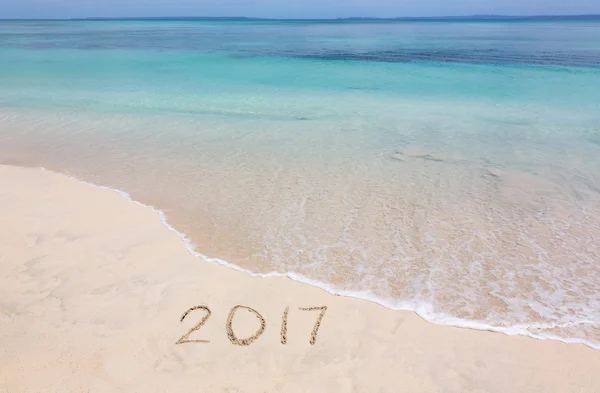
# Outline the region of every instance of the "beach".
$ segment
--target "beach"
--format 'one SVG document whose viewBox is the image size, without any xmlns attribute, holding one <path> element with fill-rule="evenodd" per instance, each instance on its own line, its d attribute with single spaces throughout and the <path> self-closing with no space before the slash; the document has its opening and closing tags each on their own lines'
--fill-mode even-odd
<svg viewBox="0 0 600 393">
<path fill-rule="evenodd" d="M 555 19 L 373 20 L 128 19 L 84 20 L 0 20 L 0 263 L 0 392 L 444 392 L 600 392 L 600 18 Z"/>
<path fill-rule="evenodd" d="M 257 277 L 193 256 L 180 235 L 167 227 L 156 210 L 128 200 L 124 195 L 45 170 L 0 166 L 0 182 L 0 324 L 0 391 L 5 392 L 339 392 L 600 392 L 600 352 L 584 345 L 430 324 L 410 311 L 394 311 L 364 300 L 331 295 L 322 290 L 282 277 Z M 185 335 L 205 318 L 205 323 L 189 335 Z M 315 333 L 315 324 L 323 312 L 320 323 Z M 206 340 L 210 342 L 184 342 L 188 340 Z"/>
</svg>

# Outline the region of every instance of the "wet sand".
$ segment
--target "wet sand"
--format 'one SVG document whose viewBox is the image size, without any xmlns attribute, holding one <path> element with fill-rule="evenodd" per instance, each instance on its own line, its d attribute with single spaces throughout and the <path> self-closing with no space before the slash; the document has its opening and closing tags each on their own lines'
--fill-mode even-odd
<svg viewBox="0 0 600 393">
<path fill-rule="evenodd" d="M 586 346 L 429 324 L 412 312 L 392 311 L 366 301 L 330 295 L 321 290 L 283 278 L 255 278 L 191 255 L 180 236 L 168 229 L 152 209 L 131 202 L 114 191 L 95 187 L 47 171 L 1 166 L 0 171 L 0 340 L 0 392 L 375 392 L 600 392 L 600 352 Z"/>
</svg>

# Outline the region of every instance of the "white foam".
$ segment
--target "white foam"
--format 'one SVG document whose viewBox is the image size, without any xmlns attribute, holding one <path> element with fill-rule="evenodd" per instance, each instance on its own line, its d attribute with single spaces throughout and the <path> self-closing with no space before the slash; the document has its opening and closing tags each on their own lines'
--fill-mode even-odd
<svg viewBox="0 0 600 393">
<path fill-rule="evenodd" d="M 254 277 L 285 277 L 298 282 L 316 287 L 334 295 L 354 298 L 372 302 L 393 310 L 410 311 L 414 312 L 426 321 L 440 325 L 450 326 L 469 329 L 502 333 L 508 335 L 520 335 L 538 339 L 548 339 L 573 344 L 582 344 L 594 349 L 600 350 L 600 345 L 580 338 L 567 338 L 545 333 L 534 333 L 529 329 L 546 329 L 570 327 L 582 324 L 599 324 L 594 321 L 574 321 L 562 324 L 548 325 L 527 325 L 523 324 L 506 327 L 493 326 L 481 321 L 470 320 L 459 318 L 443 313 L 434 311 L 432 304 L 425 302 L 414 302 L 402 301 L 394 302 L 379 298 L 370 291 L 340 290 L 327 283 L 292 272 L 282 273 L 278 272 L 262 273 L 256 273 L 242 268 L 225 260 L 204 255 L 196 250 L 196 245 L 189 239 L 187 235 L 179 231 L 169 223 L 164 212 L 152 206 L 136 201 L 127 192 L 110 187 L 94 184 L 69 175 L 57 172 L 41 167 L 41 169 L 87 185 L 109 190 L 117 193 L 131 202 L 151 210 L 158 215 L 162 223 L 181 238 L 187 250 L 193 255 L 206 261 L 219 264 Z M 22 167 L 16 165 L 7 166 Z"/>
</svg>

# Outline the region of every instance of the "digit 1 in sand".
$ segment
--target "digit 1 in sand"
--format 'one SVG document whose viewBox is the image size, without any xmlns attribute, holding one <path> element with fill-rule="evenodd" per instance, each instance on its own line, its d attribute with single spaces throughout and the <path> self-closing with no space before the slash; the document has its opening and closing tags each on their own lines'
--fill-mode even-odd
<svg viewBox="0 0 600 393">
<path fill-rule="evenodd" d="M 282 319 L 281 332 L 281 344 L 285 345 L 287 342 L 287 324 L 289 308 L 288 306 L 284 311 Z"/>
</svg>

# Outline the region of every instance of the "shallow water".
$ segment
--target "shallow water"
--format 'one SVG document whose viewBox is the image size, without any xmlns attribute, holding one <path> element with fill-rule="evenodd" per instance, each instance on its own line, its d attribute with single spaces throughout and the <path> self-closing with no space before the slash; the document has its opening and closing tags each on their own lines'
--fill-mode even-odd
<svg viewBox="0 0 600 393">
<path fill-rule="evenodd" d="M 190 237 L 199 252 L 259 274 L 286 274 L 335 292 L 367 298 L 393 308 L 412 309 L 434 322 L 583 342 L 600 349 L 600 22 L 375 23 L 139 21 L 101 22 L 0 22 L 0 163 L 42 166 L 130 193 L 133 198 L 163 210 L 170 224 Z"/>
</svg>

